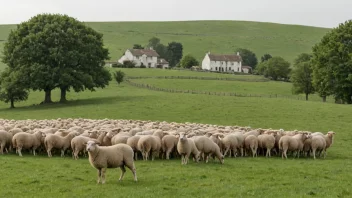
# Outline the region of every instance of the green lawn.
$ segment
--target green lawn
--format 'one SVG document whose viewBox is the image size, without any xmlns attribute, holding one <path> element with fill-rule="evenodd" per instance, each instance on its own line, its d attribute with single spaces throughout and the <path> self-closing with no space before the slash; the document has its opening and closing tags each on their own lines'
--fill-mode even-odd
<svg viewBox="0 0 352 198">
<path fill-rule="evenodd" d="M 201 62 L 206 52 L 210 51 L 214 53 L 234 53 L 234 50 L 239 47 L 251 49 L 256 53 L 258 58 L 265 53 L 269 53 L 275 56 L 281 56 L 291 62 L 298 54 L 305 52 L 310 52 L 313 45 L 318 42 L 329 29 L 304 26 L 254 22 L 232 21 L 193 21 L 191 22 L 101 22 L 87 23 L 87 25 L 104 34 L 104 44 L 109 48 L 111 59 L 115 60 L 122 56 L 123 52 L 137 43 L 145 45 L 151 37 L 155 36 L 161 39 L 162 43 L 166 44 L 173 41 L 182 42 L 184 49 L 184 54 L 192 54 Z M 0 51 L 2 51 L 2 43 L 6 40 L 10 30 L 16 27 L 15 25 L 0 25 Z M 5 66 L 0 62 L 0 70 Z"/>
</svg>

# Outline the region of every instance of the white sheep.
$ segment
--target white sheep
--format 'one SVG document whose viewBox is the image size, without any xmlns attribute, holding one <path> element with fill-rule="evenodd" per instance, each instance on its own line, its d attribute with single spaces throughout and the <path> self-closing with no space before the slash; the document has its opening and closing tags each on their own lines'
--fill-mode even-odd
<svg viewBox="0 0 352 198">
<path fill-rule="evenodd" d="M 204 154 L 206 164 L 208 161 L 209 154 L 215 155 L 219 160 L 222 165 L 224 162 L 224 156 L 221 154 L 219 146 L 207 137 L 203 136 L 195 136 L 194 141 L 197 148 L 201 155 Z"/>
<path fill-rule="evenodd" d="M 45 147 L 48 155 L 48 157 L 52 157 L 52 156 L 51 152 L 52 148 L 60 149 L 61 151 L 61 157 L 64 157 L 64 152 L 65 154 L 66 149 L 70 148 L 71 144 L 71 140 L 76 136 L 80 134 L 77 132 L 70 132 L 65 137 L 59 136 L 61 135 L 50 134 L 45 137 L 44 142 Z"/>
<path fill-rule="evenodd" d="M 41 144 L 41 138 L 46 135 L 40 131 L 34 132 L 36 133 L 31 134 L 24 132 L 19 132 L 14 135 L 12 139 L 12 142 L 13 148 L 16 148 L 16 152 L 22 157 L 22 155 L 21 151 L 23 148 L 26 149 L 32 149 L 33 153 L 33 155 L 36 155 L 36 150 Z"/>
<path fill-rule="evenodd" d="M 133 159 L 133 151 L 131 147 L 125 144 L 119 144 L 111 146 L 103 147 L 98 146 L 98 143 L 94 141 L 88 141 L 86 146 L 89 156 L 89 161 L 92 167 L 96 168 L 98 171 L 98 178 L 97 183 L 105 184 L 105 173 L 107 168 L 115 168 L 120 167 L 121 171 L 122 171 L 119 180 L 120 181 L 122 180 L 126 171 L 125 166 L 127 166 L 132 172 L 134 177 L 134 181 L 138 182 L 137 181 L 137 177 L 135 165 Z"/>
<path fill-rule="evenodd" d="M 5 149 L 7 153 L 8 153 L 8 152 L 11 148 L 11 144 L 13 135 L 10 133 L 3 130 L 1 130 L 0 133 L 0 154 L 3 154 L 4 150 Z"/>
<path fill-rule="evenodd" d="M 258 136 L 258 147 L 262 150 L 264 151 L 266 148 L 266 157 L 271 157 L 271 149 L 273 149 L 275 145 L 275 139 L 274 134 L 271 133 L 270 135 L 268 134 L 263 134 Z"/>
<path fill-rule="evenodd" d="M 310 137 L 307 133 L 301 133 L 293 136 L 286 135 L 281 137 L 279 143 L 279 148 L 282 152 L 282 158 L 286 158 L 287 160 L 287 151 L 295 151 L 297 152 L 297 156 L 299 159 L 299 152 L 303 150 L 304 142 L 307 138 L 311 138 Z"/>
<path fill-rule="evenodd" d="M 223 147 L 223 155 L 226 156 L 228 152 L 229 151 L 230 151 L 229 155 L 231 158 L 232 154 L 235 158 L 236 156 L 238 147 L 239 149 L 240 147 L 240 146 L 238 142 L 237 136 L 234 134 L 230 134 L 221 139 L 221 144 Z"/>
<path fill-rule="evenodd" d="M 193 154 L 193 156 L 197 163 L 199 160 L 199 156 L 200 152 L 198 150 L 193 140 L 189 138 L 187 138 L 185 133 L 181 131 L 180 135 L 179 140 L 178 138 L 177 149 L 178 152 L 181 156 L 181 164 L 187 164 L 189 159 L 190 154 Z"/>
<path fill-rule="evenodd" d="M 257 156 L 258 143 L 258 139 L 257 136 L 253 135 L 247 135 L 249 136 L 245 137 L 244 144 L 246 151 L 250 151 L 252 152 L 252 156 L 255 157 Z"/>
<path fill-rule="evenodd" d="M 176 136 L 172 135 L 165 135 L 162 139 L 161 141 L 161 145 L 163 153 L 165 153 L 165 156 L 167 160 L 169 159 L 170 155 L 170 154 L 177 146 L 178 142 L 178 138 Z"/>
</svg>

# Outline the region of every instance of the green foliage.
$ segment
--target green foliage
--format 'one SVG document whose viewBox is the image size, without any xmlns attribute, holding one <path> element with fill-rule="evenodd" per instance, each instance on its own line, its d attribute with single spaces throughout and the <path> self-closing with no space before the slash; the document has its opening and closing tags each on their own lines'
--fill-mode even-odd
<svg viewBox="0 0 352 198">
<path fill-rule="evenodd" d="M 21 80 L 22 80 L 21 76 L 20 76 L 19 72 L 11 71 L 10 68 L 6 68 L 0 75 L 0 100 L 6 102 L 4 103 L 9 103 L 10 101 L 10 107 L 14 109 L 14 102 L 24 101 L 28 99 L 28 92 L 25 87 L 25 86 Z"/>
<path fill-rule="evenodd" d="M 132 61 L 127 60 L 123 62 L 122 68 L 135 68 L 136 67 L 136 63 Z"/>
<path fill-rule="evenodd" d="M 114 74 L 114 78 L 119 85 L 122 81 L 123 82 L 125 75 L 125 73 L 123 71 L 119 70 L 117 71 L 115 71 Z"/>
<path fill-rule="evenodd" d="M 191 68 L 193 66 L 199 66 L 199 62 L 191 55 L 187 55 L 183 57 L 180 63 L 180 66 L 184 68 Z"/>
<path fill-rule="evenodd" d="M 306 53 L 303 53 L 299 55 L 297 59 L 295 59 L 291 76 L 291 81 L 293 84 L 292 90 L 294 94 L 299 94 L 304 93 L 306 96 L 306 100 L 308 100 L 308 95 L 314 93 L 313 81 L 312 77 L 313 73 L 312 69 L 312 65 L 310 61 L 312 57 L 311 55 Z"/>
<path fill-rule="evenodd" d="M 177 65 L 180 61 L 182 59 L 183 53 L 183 45 L 181 43 L 177 42 L 170 42 L 172 43 L 168 43 L 167 50 L 168 57 L 167 60 L 168 61 L 170 66 L 173 67 Z"/>
<path fill-rule="evenodd" d="M 151 47 L 155 49 L 156 48 L 159 43 L 160 45 L 160 39 L 156 37 L 153 37 L 149 39 L 147 47 L 150 48 Z"/>
<path fill-rule="evenodd" d="M 44 102 L 51 102 L 51 89 L 60 88 L 62 92 L 62 101 L 66 100 L 66 92 L 72 88 L 76 93 L 86 89 L 94 91 L 96 87 L 103 88 L 108 84 L 111 79 L 111 74 L 103 69 L 104 61 L 109 59 L 107 49 L 103 47 L 103 35 L 73 18 L 66 15 L 52 14 L 40 14 L 18 25 L 16 29 L 11 31 L 5 44 L 3 61 L 12 69 L 27 75 L 25 79 L 29 89 L 38 90 L 44 90 L 46 93 Z"/>
<path fill-rule="evenodd" d="M 273 57 L 269 54 L 264 54 L 261 58 L 261 62 L 263 62 L 268 60 Z"/>
<path fill-rule="evenodd" d="M 334 95 L 336 102 L 352 104 L 352 56 L 351 58 L 352 50 L 352 20 L 349 20 L 341 24 L 325 35 L 320 42 L 313 47 L 313 82 L 317 92 L 324 98 L 329 95 Z"/>
<path fill-rule="evenodd" d="M 251 66 L 253 70 L 254 69 L 255 69 L 257 65 L 258 61 L 255 53 L 248 49 L 241 48 L 237 48 L 239 49 L 236 49 L 235 53 L 239 52 L 242 59 L 242 65 L 245 66 Z"/>
<path fill-rule="evenodd" d="M 144 49 L 142 45 L 138 44 L 134 44 L 133 47 L 133 49 Z"/>
<path fill-rule="evenodd" d="M 274 57 L 266 61 L 261 63 L 261 65 L 258 71 L 262 72 L 263 71 L 264 76 L 267 77 L 268 77 L 274 80 L 288 80 L 291 69 L 290 68 L 290 63 L 285 60 L 281 57 Z"/>
<path fill-rule="evenodd" d="M 164 45 L 160 43 L 156 45 L 154 49 L 159 55 L 159 58 L 163 58 L 166 59 L 167 57 L 167 47 Z"/>
</svg>

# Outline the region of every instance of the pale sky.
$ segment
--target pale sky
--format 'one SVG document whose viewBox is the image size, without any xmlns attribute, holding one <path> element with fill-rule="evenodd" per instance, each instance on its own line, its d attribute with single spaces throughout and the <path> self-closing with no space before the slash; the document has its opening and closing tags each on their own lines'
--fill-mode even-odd
<svg viewBox="0 0 352 198">
<path fill-rule="evenodd" d="M 335 27 L 339 24 L 347 20 L 352 19 L 352 0 L 0 0 L 0 24 L 16 24 L 27 20 L 31 17 L 41 13 L 57 13 L 66 14 L 75 18 L 81 21 L 176 21 L 199 20 L 227 20 L 258 21 L 291 24 L 295 24 L 324 27 Z"/>
</svg>

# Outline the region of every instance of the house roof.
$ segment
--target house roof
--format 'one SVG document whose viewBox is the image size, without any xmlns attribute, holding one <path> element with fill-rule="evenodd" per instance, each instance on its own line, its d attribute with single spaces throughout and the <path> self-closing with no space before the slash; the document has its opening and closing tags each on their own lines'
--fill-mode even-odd
<svg viewBox="0 0 352 198">
<path fill-rule="evenodd" d="M 252 67 L 250 66 L 242 66 L 242 70 L 244 68 L 248 69 L 252 69 Z"/>
<path fill-rule="evenodd" d="M 160 60 L 159 58 L 157 62 L 161 64 L 168 64 L 169 62 L 164 59 L 161 58 Z"/>
<path fill-rule="evenodd" d="M 241 56 L 235 54 L 229 55 L 222 55 L 212 54 L 208 54 L 209 57 L 211 61 L 219 61 L 234 62 L 238 62 L 242 61 L 242 60 Z"/>
<path fill-rule="evenodd" d="M 146 56 L 151 57 L 159 57 L 159 55 L 155 50 L 147 49 L 129 49 L 129 51 L 133 54 L 131 55 L 137 56 L 141 56 L 145 54 Z"/>
</svg>

